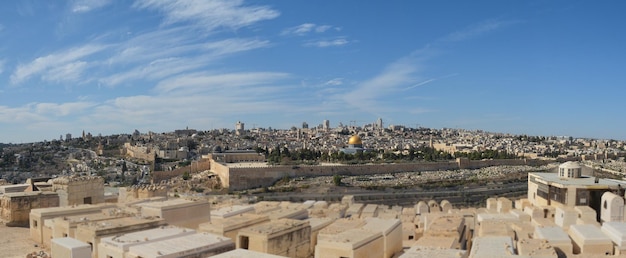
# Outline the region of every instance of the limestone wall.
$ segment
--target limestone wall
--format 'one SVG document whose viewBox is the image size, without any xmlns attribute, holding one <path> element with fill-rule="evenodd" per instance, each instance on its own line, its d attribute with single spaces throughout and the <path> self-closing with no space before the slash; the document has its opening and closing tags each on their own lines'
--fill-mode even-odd
<svg viewBox="0 0 626 258">
<path fill-rule="evenodd" d="M 191 165 L 169 171 L 154 171 L 152 174 L 152 183 L 160 183 L 161 181 L 170 179 L 175 177 L 182 176 L 186 172 L 195 173 L 211 169 L 211 162 L 208 160 L 202 160 L 198 161 L 191 162 Z"/>
<path fill-rule="evenodd" d="M 281 166 L 259 167 L 228 167 L 216 162 L 212 166 L 212 171 L 219 176 L 223 187 L 232 190 L 242 190 L 251 188 L 264 187 L 271 185 L 278 180 L 286 176 L 290 177 L 303 176 L 328 176 L 337 174 L 342 175 L 363 175 L 427 171 L 466 169 L 474 169 L 491 166 L 514 165 L 540 165 L 550 163 L 550 161 L 519 159 L 470 161 L 466 159 L 456 159 L 458 161 L 405 163 L 393 164 L 346 165 L 328 166 Z"/>
<path fill-rule="evenodd" d="M 58 193 L 60 200 L 60 206 L 64 207 L 68 206 L 84 204 L 95 204 L 104 202 L 104 181 L 102 177 L 95 176 L 84 176 L 80 177 L 61 177 L 57 178 L 52 181 L 52 190 Z"/>
<path fill-rule="evenodd" d="M 166 185 L 141 185 L 139 186 L 135 186 L 127 187 L 123 187 L 119 188 L 118 203 L 125 203 L 140 199 L 145 199 L 155 197 L 167 197 L 167 193 L 168 189 Z"/>
<path fill-rule="evenodd" d="M 52 192 L 30 192 L 28 193 L 13 193 L 4 195 L 0 197 L 0 217 L 10 226 L 21 226 L 29 224 L 29 216 L 31 209 L 39 208 L 58 207 L 59 205 L 59 196 Z"/>
</svg>

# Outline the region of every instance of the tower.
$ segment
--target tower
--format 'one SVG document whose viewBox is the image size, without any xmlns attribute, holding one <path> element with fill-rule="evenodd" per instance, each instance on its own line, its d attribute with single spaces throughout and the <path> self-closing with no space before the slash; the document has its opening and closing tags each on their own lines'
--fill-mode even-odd
<svg viewBox="0 0 626 258">
<path fill-rule="evenodd" d="M 239 121 L 238 121 L 235 126 L 235 131 L 236 135 L 243 135 L 245 130 L 244 127 L 244 123 L 243 123 Z"/>
<path fill-rule="evenodd" d="M 325 130 L 329 130 L 330 128 L 329 124 L 329 120 L 323 120 L 323 129 Z"/>
</svg>

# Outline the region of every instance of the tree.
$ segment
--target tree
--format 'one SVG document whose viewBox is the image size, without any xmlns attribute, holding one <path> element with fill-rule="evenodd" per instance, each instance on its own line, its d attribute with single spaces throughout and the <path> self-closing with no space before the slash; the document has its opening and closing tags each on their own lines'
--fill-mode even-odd
<svg viewBox="0 0 626 258">
<path fill-rule="evenodd" d="M 190 179 L 190 177 L 191 177 L 189 172 L 187 171 L 183 173 L 182 177 L 183 181 L 184 179 L 185 181 Z"/>
<path fill-rule="evenodd" d="M 342 184 L 341 179 L 342 181 L 342 177 L 340 175 L 336 174 L 333 177 L 333 184 L 336 186 L 340 186 Z"/>
</svg>

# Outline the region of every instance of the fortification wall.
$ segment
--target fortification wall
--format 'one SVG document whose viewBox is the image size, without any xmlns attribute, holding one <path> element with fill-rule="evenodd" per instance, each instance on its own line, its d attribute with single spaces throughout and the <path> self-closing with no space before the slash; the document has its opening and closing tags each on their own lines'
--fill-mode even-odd
<svg viewBox="0 0 626 258">
<path fill-rule="evenodd" d="M 241 190 L 253 188 L 270 186 L 275 182 L 283 177 L 312 176 L 349 175 L 365 175 L 395 173 L 463 169 L 474 169 L 492 166 L 515 165 L 540 165 L 550 163 L 551 161 L 517 159 L 499 160 L 490 160 L 472 161 L 465 159 L 457 159 L 457 161 L 443 162 L 430 162 L 387 164 L 353 165 L 321 166 L 282 166 L 260 167 L 230 167 L 217 163 L 212 167 L 212 171 L 220 177 L 223 187 L 232 190 Z"/>
<path fill-rule="evenodd" d="M 152 174 L 152 183 L 159 183 L 164 180 L 168 180 L 175 177 L 182 176 L 186 172 L 195 173 L 211 169 L 211 164 L 210 160 L 201 160 L 199 161 L 194 161 L 188 166 L 183 167 L 179 168 L 169 171 L 154 171 Z"/>
</svg>

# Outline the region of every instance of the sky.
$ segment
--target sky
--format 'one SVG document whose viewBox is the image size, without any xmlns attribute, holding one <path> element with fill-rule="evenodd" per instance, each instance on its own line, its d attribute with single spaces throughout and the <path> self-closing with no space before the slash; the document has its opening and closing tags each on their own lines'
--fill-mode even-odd
<svg viewBox="0 0 626 258">
<path fill-rule="evenodd" d="M 187 128 L 206 130 L 221 128 L 233 129 L 237 120 L 245 123 L 246 129 L 257 127 L 286 129 L 306 122 L 313 127 L 328 119 L 331 126 L 374 123 L 380 117 L 384 123 L 411 127 L 454 128 L 529 135 L 566 136 L 626 140 L 626 21 L 624 1 L 392 1 L 329 0 L 309 1 L 186 0 L 99 0 L 25 1 L 0 1 L 0 143 L 23 143 L 57 139 L 68 132 L 78 137 L 82 131 L 105 135 L 151 131 L 160 133 Z"/>
</svg>

